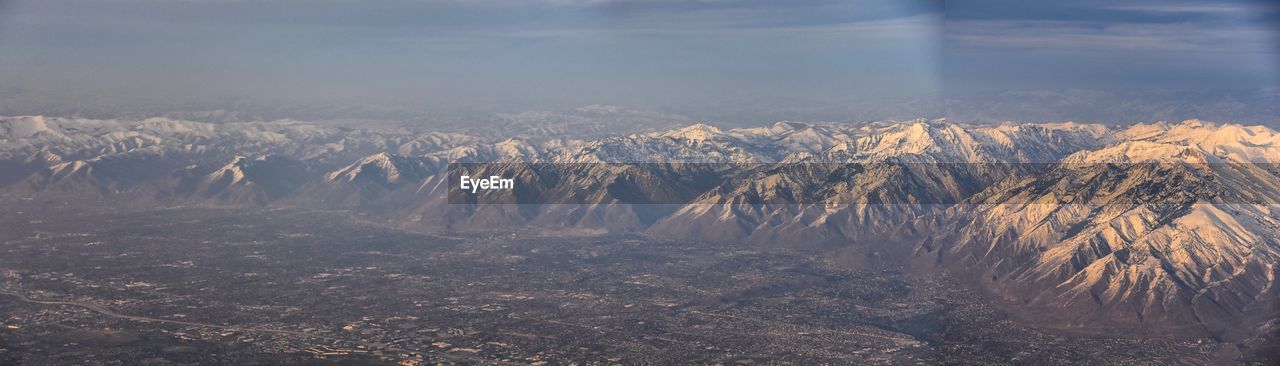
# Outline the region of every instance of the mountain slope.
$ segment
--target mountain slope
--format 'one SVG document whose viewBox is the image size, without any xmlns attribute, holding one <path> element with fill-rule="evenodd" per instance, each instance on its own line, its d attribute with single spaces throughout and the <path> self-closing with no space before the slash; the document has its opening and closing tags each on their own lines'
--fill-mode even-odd
<svg viewBox="0 0 1280 366">
<path fill-rule="evenodd" d="M 1263 165 L 1232 160 L 1240 156 L 1216 157 L 1217 145 L 1152 142 L 1141 138 L 1102 149 L 1074 154 L 1045 172 L 1029 177 L 1003 182 L 932 218 L 931 237 L 920 246 L 920 253 L 953 270 L 974 276 L 1011 302 L 1059 310 L 1052 313 L 1071 323 L 1130 324 L 1148 329 L 1220 335 L 1239 332 L 1240 320 L 1277 315 L 1280 295 L 1275 285 L 1280 269 L 1280 177 Z M 1265 155 L 1274 152 L 1253 151 Z"/>
<path fill-rule="evenodd" d="M 395 207 L 411 205 L 418 200 L 415 196 L 423 181 L 443 169 L 435 160 L 395 155 L 387 153 L 378 153 L 363 158 L 351 164 L 323 175 L 322 179 L 309 182 L 292 195 L 288 204 L 300 205 L 312 207 L 355 207 L 366 206 Z"/>
<path fill-rule="evenodd" d="M 259 206 L 265 205 L 288 195 L 315 176 L 312 169 L 300 162 L 274 156 L 265 156 L 254 159 L 242 156 L 235 156 L 231 160 L 212 170 L 200 165 L 192 165 L 174 173 L 175 182 L 170 183 L 173 187 L 169 189 L 176 198 L 199 203 L 211 203 L 221 205 L 237 205 L 242 204 Z"/>
</svg>

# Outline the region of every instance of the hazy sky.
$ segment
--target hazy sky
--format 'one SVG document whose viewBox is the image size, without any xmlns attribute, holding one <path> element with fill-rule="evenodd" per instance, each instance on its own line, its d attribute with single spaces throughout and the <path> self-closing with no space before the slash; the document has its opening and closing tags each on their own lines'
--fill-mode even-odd
<svg viewBox="0 0 1280 366">
<path fill-rule="evenodd" d="M 973 1 L 947 1 L 945 29 L 947 88 L 959 91 L 980 90 L 1089 88 L 1094 89 L 1211 88 L 1252 88 L 1275 87 L 1280 65 L 1277 21 L 1280 17 L 1280 1 L 1228 0 L 1198 1 L 1160 0 L 1138 1 L 1092 0 L 1052 1 L 991 0 Z"/>
<path fill-rule="evenodd" d="M 944 28 L 943 84 L 952 119 L 1076 120 L 1119 123 L 1194 118 L 1280 125 L 1280 0 L 1153 0 L 1137 1 L 1091 0 L 1051 1 L 992 0 L 946 1 Z"/>
<path fill-rule="evenodd" d="M 937 45 L 941 16 L 937 3 L 926 1 L 790 1 L 432 0 L 406 1 L 306 0 L 231 1 L 97 0 L 77 1 L 8 1 L 0 12 L 0 58 L 5 84 L 44 89 L 78 89 L 162 99 L 175 95 L 200 97 L 273 97 L 288 100 L 327 100 L 393 104 L 512 101 L 572 105 L 597 103 L 657 106 L 725 103 L 745 99 L 845 99 L 873 96 L 918 96 L 938 90 Z"/>
<path fill-rule="evenodd" d="M 375 109 L 427 111 L 455 106 L 557 108 L 591 104 L 631 105 L 714 119 L 775 120 L 939 117 L 938 104 L 946 97 L 950 113 L 977 119 L 1071 119 L 1081 96 L 1129 105 L 1094 108 L 1086 119 L 1135 118 L 1172 109 L 1160 103 L 1194 107 L 1168 117 L 1202 113 L 1231 117 L 1272 118 L 1263 102 L 1275 99 L 1279 65 L 1277 6 L 1275 1 L 1149 1 L 881 0 L 830 1 L 696 0 L 230 0 L 0 0 L 0 113 L 123 113 L 132 109 L 151 111 L 223 108 L 259 108 L 263 105 L 324 106 L 334 111 Z"/>
</svg>

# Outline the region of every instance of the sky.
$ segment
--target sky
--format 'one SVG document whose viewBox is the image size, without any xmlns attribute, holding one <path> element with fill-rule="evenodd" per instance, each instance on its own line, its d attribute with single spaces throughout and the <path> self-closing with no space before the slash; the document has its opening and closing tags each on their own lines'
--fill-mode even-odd
<svg viewBox="0 0 1280 366">
<path fill-rule="evenodd" d="M 983 1 L 948 2 L 946 22 L 946 73 L 957 90 L 1018 88 L 1027 86 L 1060 88 L 1149 88 L 1193 86 L 1213 88 L 1267 87 L 1276 85 L 1278 66 L 1276 57 L 1280 41 L 1275 23 L 1280 14 L 1280 2 L 1242 1 L 1177 1 L 1161 0 L 1157 2 L 1075 1 L 1049 2 L 1033 8 L 1016 6 L 1024 1 Z"/>
<path fill-rule="evenodd" d="M 995 119 L 1113 121 L 1119 123 L 1167 119 L 1198 118 L 1277 125 L 1280 79 L 1280 1 L 1202 0 L 1114 1 L 1086 0 L 1060 1 L 964 0 L 946 2 L 944 26 L 943 82 L 949 117 L 979 120 L 984 114 Z"/>
<path fill-rule="evenodd" d="M 374 117 L 418 119 L 427 123 L 444 114 L 463 119 L 491 111 L 512 112 L 599 104 L 632 106 L 729 124 L 757 124 L 780 120 L 851 120 L 949 117 L 974 120 L 1067 120 L 1124 122 L 1147 119 L 1197 117 L 1273 124 L 1280 67 L 1276 1 L 1219 1 L 791 0 L 387 0 L 0 0 L 0 114 L 139 115 L 228 110 L 244 118 L 321 118 Z"/>
</svg>

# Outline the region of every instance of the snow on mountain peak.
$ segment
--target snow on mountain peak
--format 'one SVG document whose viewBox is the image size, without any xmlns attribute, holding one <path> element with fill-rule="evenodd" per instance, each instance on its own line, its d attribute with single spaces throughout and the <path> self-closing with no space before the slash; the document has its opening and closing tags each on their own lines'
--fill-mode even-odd
<svg viewBox="0 0 1280 366">
<path fill-rule="evenodd" d="M 972 129 L 940 120 L 932 121 L 919 119 L 907 124 L 892 125 L 877 132 L 860 137 L 857 142 L 859 153 L 865 153 L 868 158 L 875 159 L 908 155 L 928 155 L 941 161 L 985 162 L 994 158 L 982 153 L 985 146 L 974 138 L 971 132 L 980 130 L 976 128 Z"/>
<path fill-rule="evenodd" d="M 704 141 L 722 133 L 720 129 L 716 127 L 702 123 L 697 123 L 683 128 L 668 131 L 660 133 L 659 136 L 693 141 Z"/>
<path fill-rule="evenodd" d="M 1247 127 L 1236 124 L 1218 124 L 1196 120 L 1188 120 L 1176 125 L 1169 125 L 1162 122 L 1155 124 L 1137 124 L 1119 133 L 1123 139 L 1133 141 L 1146 141 L 1192 147 L 1206 154 L 1241 162 L 1258 162 L 1273 163 L 1280 162 L 1280 134 L 1264 126 L 1255 126 Z"/>
<path fill-rule="evenodd" d="M 83 160 L 73 160 L 75 161 L 64 162 L 53 165 L 50 169 L 53 177 L 58 178 L 62 178 L 74 175 L 92 175 L 92 165 Z"/>
<path fill-rule="evenodd" d="M 351 165 L 328 174 L 326 178 L 331 181 L 343 181 L 352 182 L 362 178 L 373 179 L 382 183 L 398 183 L 403 179 L 417 179 L 422 167 L 415 162 L 384 152 L 380 152 L 361 159 Z"/>
<path fill-rule="evenodd" d="M 1072 164 L 1131 163 L 1165 162 L 1181 161 L 1194 164 L 1207 164 L 1206 156 L 1192 147 L 1174 144 L 1145 141 L 1127 141 L 1098 150 L 1082 151 L 1073 154 L 1062 159 L 1061 164 Z"/>
<path fill-rule="evenodd" d="M 777 131 L 796 130 L 805 128 L 810 126 L 807 124 L 798 122 L 784 121 L 780 121 L 773 124 L 770 128 Z"/>
<path fill-rule="evenodd" d="M 235 184 L 245 181 L 246 175 L 245 168 L 253 163 L 250 159 L 242 155 L 235 155 L 229 162 L 213 172 L 207 175 L 207 181 L 216 181 L 225 180 L 227 184 Z"/>
<path fill-rule="evenodd" d="M 31 137 L 42 132 L 52 131 L 46 122 L 45 116 L 29 116 L 10 119 L 0 120 L 0 140 L 7 139 L 18 139 Z"/>
</svg>

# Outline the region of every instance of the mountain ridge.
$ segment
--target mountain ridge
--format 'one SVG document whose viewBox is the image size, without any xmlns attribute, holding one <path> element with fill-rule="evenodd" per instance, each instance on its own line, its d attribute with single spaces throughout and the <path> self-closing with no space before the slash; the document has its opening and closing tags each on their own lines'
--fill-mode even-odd
<svg viewBox="0 0 1280 366">
<path fill-rule="evenodd" d="M 228 207 L 298 207 L 355 210 L 400 227 L 453 232 L 502 229 L 584 233 L 641 232 L 657 237 L 766 246 L 852 247 L 875 252 L 901 252 L 910 257 L 895 259 L 965 275 L 997 296 L 1021 307 L 1059 311 L 1063 324 L 1093 323 L 1233 338 L 1274 332 L 1275 321 L 1240 330 L 1246 319 L 1280 319 L 1280 240 L 1280 134 L 1265 127 L 1192 121 L 1121 126 L 1011 123 L 974 125 L 935 120 L 849 124 L 780 122 L 766 127 L 723 129 L 702 123 L 663 131 L 589 137 L 477 136 L 448 132 L 395 129 L 351 130 L 292 121 L 222 124 L 154 119 L 135 121 L 13 117 L 0 119 L 1 199 L 81 199 L 97 197 L 139 197 L 136 205 L 183 204 Z M 541 201 L 548 204 L 511 205 L 461 204 L 450 199 L 449 163 L 479 163 L 480 173 L 515 177 L 523 183 L 504 202 Z"/>
</svg>

